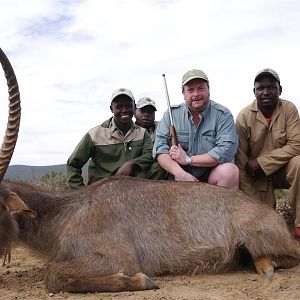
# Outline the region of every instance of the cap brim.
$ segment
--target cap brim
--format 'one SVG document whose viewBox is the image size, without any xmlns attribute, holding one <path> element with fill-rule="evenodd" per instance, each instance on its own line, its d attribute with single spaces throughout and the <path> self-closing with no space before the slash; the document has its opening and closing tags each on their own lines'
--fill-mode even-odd
<svg viewBox="0 0 300 300">
<path fill-rule="evenodd" d="M 198 76 L 190 76 L 192 77 L 188 77 L 182 84 L 182 86 L 183 86 L 190 81 L 194 79 L 200 79 L 205 81 L 208 82 L 208 79 L 204 77 Z"/>
<path fill-rule="evenodd" d="M 120 96 L 125 96 L 130 100 L 134 102 L 134 99 L 131 99 L 133 98 L 126 94 L 119 94 L 115 96 L 111 101 L 111 103 L 117 100 L 120 100 L 117 98 L 120 98 Z"/>
<path fill-rule="evenodd" d="M 157 111 L 156 107 L 154 105 L 150 104 L 144 104 L 146 105 L 137 106 L 136 108 L 140 109 L 144 107 L 149 106 L 153 107 L 155 110 L 156 111 Z"/>
</svg>

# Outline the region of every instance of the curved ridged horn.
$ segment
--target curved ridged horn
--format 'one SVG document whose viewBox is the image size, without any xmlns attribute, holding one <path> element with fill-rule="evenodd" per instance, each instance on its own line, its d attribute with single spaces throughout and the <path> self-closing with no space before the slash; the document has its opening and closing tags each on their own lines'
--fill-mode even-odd
<svg viewBox="0 0 300 300">
<path fill-rule="evenodd" d="M 2 181 L 11 159 L 17 140 L 19 129 L 21 114 L 20 96 L 19 91 L 17 80 L 13 69 L 7 57 L 0 47 L 0 59 L 2 67 L 4 71 L 7 82 L 8 87 L 9 101 L 9 113 L 7 127 L 5 134 L 0 151 L 0 182 Z"/>
</svg>

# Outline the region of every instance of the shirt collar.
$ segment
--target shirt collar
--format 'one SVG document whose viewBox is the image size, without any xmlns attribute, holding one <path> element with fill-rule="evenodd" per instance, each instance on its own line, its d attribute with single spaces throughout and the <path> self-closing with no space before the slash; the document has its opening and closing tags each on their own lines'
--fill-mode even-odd
<svg viewBox="0 0 300 300">
<path fill-rule="evenodd" d="M 112 117 L 110 124 L 111 132 L 117 131 L 121 131 L 120 132 L 122 131 L 118 128 L 114 119 L 114 117 Z M 137 125 L 134 124 L 132 120 L 131 125 L 131 126 L 128 132 L 131 132 Z"/>
<path fill-rule="evenodd" d="M 257 100 L 256 99 L 251 103 L 250 108 L 253 112 L 254 111 L 258 112 L 260 110 L 258 106 Z M 278 108 L 279 107 L 282 105 L 282 99 L 280 98 L 279 97 L 278 102 L 276 108 L 274 110 L 273 115 L 274 113 Z"/>
<path fill-rule="evenodd" d="M 211 104 L 211 100 L 209 100 L 204 110 L 198 114 L 200 115 L 204 118 L 208 115 L 210 110 Z M 188 106 L 186 104 L 186 110 L 189 117 L 190 119 L 192 116 L 192 114 Z"/>
<path fill-rule="evenodd" d="M 154 124 L 147 128 L 144 129 L 146 129 L 148 133 L 154 132 L 156 127 L 155 122 Z"/>
</svg>

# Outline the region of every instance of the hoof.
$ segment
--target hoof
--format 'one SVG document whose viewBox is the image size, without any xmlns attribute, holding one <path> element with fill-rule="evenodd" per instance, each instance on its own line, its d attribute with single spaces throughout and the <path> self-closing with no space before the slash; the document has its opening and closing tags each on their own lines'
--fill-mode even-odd
<svg viewBox="0 0 300 300">
<path fill-rule="evenodd" d="M 140 290 L 144 290 L 159 289 L 159 286 L 152 280 L 146 275 L 140 272 L 141 273 L 137 273 L 132 277 L 131 277 L 134 282 L 138 283 L 138 284 L 140 287 L 139 291 Z"/>
<path fill-rule="evenodd" d="M 273 267 L 273 270 L 270 270 L 265 273 L 265 274 L 267 278 L 267 279 L 271 281 L 273 278 L 275 274 L 274 269 Z"/>
<path fill-rule="evenodd" d="M 147 276 L 143 274 L 144 276 L 144 281 L 146 290 L 147 289 L 159 289 L 159 286 Z"/>
</svg>

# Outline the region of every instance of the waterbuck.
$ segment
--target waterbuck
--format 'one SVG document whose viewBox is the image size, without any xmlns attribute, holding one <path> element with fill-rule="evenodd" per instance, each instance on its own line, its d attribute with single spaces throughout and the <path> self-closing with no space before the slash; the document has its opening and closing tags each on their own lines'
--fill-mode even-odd
<svg viewBox="0 0 300 300">
<path fill-rule="evenodd" d="M 59 194 L 42 193 L 33 186 L 25 183 L 11 182 L 2 183 L 0 194 L 0 241 L 4 241 L 3 252 L 14 239 L 21 241 L 47 259 L 49 263 L 45 273 L 45 283 L 49 291 L 86 292 L 124 291 L 154 289 L 159 288 L 148 276 L 167 274 L 196 274 L 206 272 L 219 272 L 231 269 L 239 262 L 241 255 L 248 254 L 259 274 L 264 274 L 270 278 L 274 275 L 274 267 L 292 267 L 300 261 L 300 247 L 292 238 L 282 217 L 271 208 L 239 191 L 218 187 L 203 183 L 189 183 L 166 181 L 155 181 L 126 177 L 109 177 L 84 188 Z M 10 222 L 4 234 L 2 229 Z"/>
</svg>

